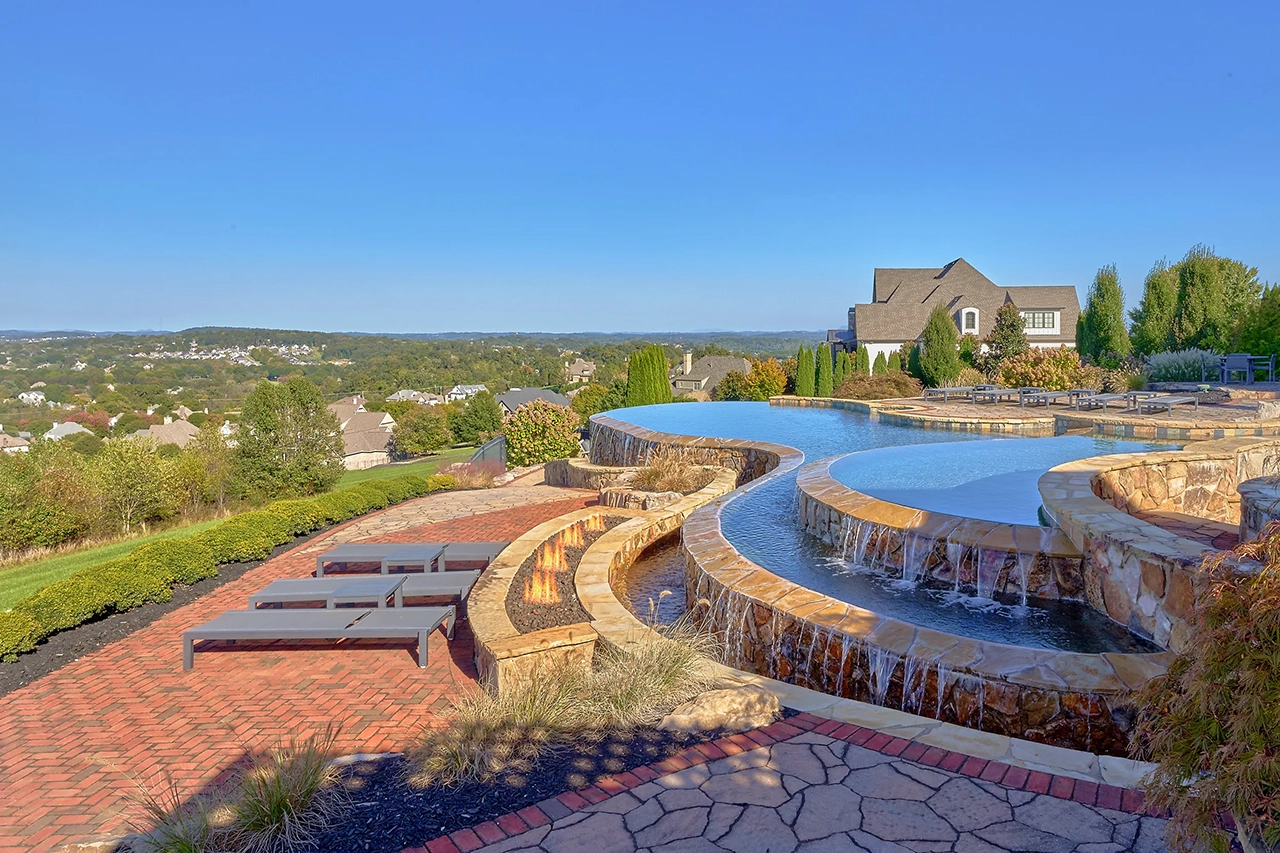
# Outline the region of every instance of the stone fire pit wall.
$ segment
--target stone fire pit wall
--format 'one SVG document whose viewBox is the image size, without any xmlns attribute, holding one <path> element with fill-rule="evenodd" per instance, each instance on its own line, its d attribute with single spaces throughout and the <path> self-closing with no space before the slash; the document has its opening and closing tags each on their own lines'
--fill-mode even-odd
<svg viewBox="0 0 1280 853">
<path fill-rule="evenodd" d="M 1273 477 L 1249 479 L 1241 483 L 1239 488 L 1241 512 L 1240 529 L 1241 542 L 1253 538 L 1269 523 L 1280 519 L 1280 480 Z"/>
<path fill-rule="evenodd" d="M 934 587 L 957 586 L 977 590 L 984 595 L 1002 594 L 1056 600 L 1084 600 L 1083 555 L 1064 534 L 1055 528 L 984 521 L 913 509 L 871 497 L 851 489 L 830 476 L 831 459 L 804 466 L 797 477 L 798 518 L 804 531 L 841 550 L 847 557 L 861 560 L 897 578 L 906 572 L 913 580 Z"/>
<path fill-rule="evenodd" d="M 1039 488 L 1046 511 L 1085 557 L 1085 594 L 1089 604 L 1116 621 L 1174 651 L 1182 650 L 1188 641 L 1201 561 L 1212 548 L 1162 529 L 1130 514 L 1134 512 L 1177 512 L 1242 523 L 1237 483 L 1275 471 L 1280 450 L 1280 441 L 1273 438 L 1231 438 L 1190 444 L 1180 451 L 1093 457 L 1055 467 L 1040 478 Z"/>
</svg>

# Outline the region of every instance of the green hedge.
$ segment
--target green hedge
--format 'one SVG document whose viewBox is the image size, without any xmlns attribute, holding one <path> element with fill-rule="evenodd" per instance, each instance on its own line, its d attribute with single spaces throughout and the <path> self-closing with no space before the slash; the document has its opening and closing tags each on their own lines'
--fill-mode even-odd
<svg viewBox="0 0 1280 853">
<path fill-rule="evenodd" d="M 372 480 L 350 488 L 310 499 L 277 501 L 260 510 L 243 513 L 186 539 L 168 539 L 141 546 L 125 557 L 88 567 L 17 602 L 12 611 L 0 612 L 0 659 L 11 660 L 18 654 L 30 651 L 47 636 L 114 613 L 126 611 L 146 603 L 171 601 L 174 583 L 191 584 L 216 575 L 220 564 L 267 559 L 275 547 L 289 542 L 297 536 L 409 499 L 457 486 L 451 477 L 439 474 L 425 479 L 414 474 L 388 480 Z"/>
</svg>

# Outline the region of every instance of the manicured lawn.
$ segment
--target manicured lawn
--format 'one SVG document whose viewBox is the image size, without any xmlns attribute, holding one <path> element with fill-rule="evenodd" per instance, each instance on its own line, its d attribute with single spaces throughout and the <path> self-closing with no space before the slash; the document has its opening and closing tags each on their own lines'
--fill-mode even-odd
<svg viewBox="0 0 1280 853">
<path fill-rule="evenodd" d="M 347 472 L 338 483 L 337 488 L 346 488 L 369 480 L 391 478 L 412 474 L 425 477 L 435 473 L 442 467 L 453 463 L 466 461 L 476 450 L 473 446 L 447 449 L 426 459 L 413 462 Z"/>
<path fill-rule="evenodd" d="M 219 520 L 212 520 L 184 526 L 145 536 L 21 565 L 0 569 L 0 611 L 8 609 L 17 601 L 47 585 L 63 579 L 75 572 L 91 565 L 125 556 L 140 545 L 163 539 L 189 536 L 213 526 Z"/>
</svg>

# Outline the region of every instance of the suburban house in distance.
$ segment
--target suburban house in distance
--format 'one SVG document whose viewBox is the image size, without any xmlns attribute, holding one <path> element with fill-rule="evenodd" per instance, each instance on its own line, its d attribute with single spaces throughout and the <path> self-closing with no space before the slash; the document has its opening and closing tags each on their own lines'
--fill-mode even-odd
<svg viewBox="0 0 1280 853">
<path fill-rule="evenodd" d="M 385 398 L 386 402 L 413 402 L 428 406 L 441 404 L 445 401 L 443 396 L 436 394 L 409 389 L 403 389 Z"/>
<path fill-rule="evenodd" d="M 580 357 L 575 359 L 572 363 L 566 363 L 565 370 L 568 383 L 590 383 L 596 370 L 596 364 L 591 361 L 585 360 Z"/>
<path fill-rule="evenodd" d="M 671 378 L 672 392 L 675 396 L 686 395 L 708 400 L 712 398 L 716 387 L 730 372 L 736 371 L 749 375 L 751 368 L 750 361 L 744 357 L 734 356 L 704 356 L 694 362 L 692 352 L 685 352 L 683 364 L 676 368 Z"/>
<path fill-rule="evenodd" d="M 476 385 L 456 385 L 446 393 L 446 401 L 451 402 L 465 400 L 469 399 L 479 393 L 488 390 L 484 384 Z"/>
<path fill-rule="evenodd" d="M 199 429 L 184 419 L 173 419 L 166 416 L 164 423 L 139 430 L 132 434 L 135 437 L 154 440 L 157 445 L 173 444 L 179 447 L 184 447 L 199 434 Z"/>
<path fill-rule="evenodd" d="M 853 351 L 865 344 L 873 361 L 880 352 L 887 357 L 906 342 L 919 340 L 934 305 L 946 306 L 961 334 L 971 334 L 983 339 L 992 330 L 997 310 L 1008 301 L 1014 304 L 1024 319 L 1027 338 L 1032 347 L 1075 346 L 1075 329 L 1080 310 L 1077 292 L 1073 285 L 999 287 L 961 257 L 941 268 L 878 268 L 874 270 L 872 303 L 858 304 L 848 310 L 848 329 L 829 330 L 827 339 L 834 349 Z"/>
<path fill-rule="evenodd" d="M 357 395 L 331 404 L 327 408 L 338 420 L 342 435 L 344 452 L 344 467 L 348 470 L 361 470 L 390 462 L 392 431 L 395 426 L 395 421 L 390 414 L 383 412 L 368 412 L 364 406 L 364 398 Z"/>
<path fill-rule="evenodd" d="M 91 434 L 91 431 L 77 423 L 70 421 L 66 421 L 60 424 L 55 422 L 52 428 L 44 434 L 44 439 L 52 441 L 56 441 L 69 436 L 79 434 Z"/>
<path fill-rule="evenodd" d="M 534 388 L 535 389 L 512 389 L 502 394 L 496 395 L 495 399 L 505 414 L 512 414 L 522 405 L 540 399 L 553 404 L 568 407 L 571 403 L 570 399 L 554 391 Z"/>
<path fill-rule="evenodd" d="M 0 452 L 11 453 L 28 452 L 29 448 L 29 442 L 24 439 L 3 433 L 0 433 Z"/>
</svg>

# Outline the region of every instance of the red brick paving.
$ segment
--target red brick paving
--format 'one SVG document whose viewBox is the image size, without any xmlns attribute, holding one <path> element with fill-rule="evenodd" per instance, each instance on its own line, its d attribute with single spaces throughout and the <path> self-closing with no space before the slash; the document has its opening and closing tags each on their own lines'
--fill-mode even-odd
<svg viewBox="0 0 1280 853">
<path fill-rule="evenodd" d="M 343 753 L 390 751 L 401 747 L 457 693 L 474 683 L 471 634 L 463 622 L 450 645 L 439 631 L 431 639 L 429 668 L 416 668 L 411 642 L 359 641 L 338 652 L 331 643 L 265 643 L 197 654 L 195 670 L 182 672 L 180 632 L 228 609 L 246 607 L 248 595 L 276 578 L 310 576 L 315 556 L 296 548 L 125 638 L 0 699 L 0 853 L 39 853 L 97 834 L 129 831 L 122 814 L 136 781 L 158 788 L 168 775 L 184 794 L 192 793 L 227 772 L 250 751 L 289 736 L 320 732 L 330 721 L 342 726 L 336 747 Z M 591 495 L 577 491 L 573 499 L 451 519 L 380 537 L 392 541 L 483 541 L 514 538 L 537 524 L 592 503 Z"/>
</svg>

